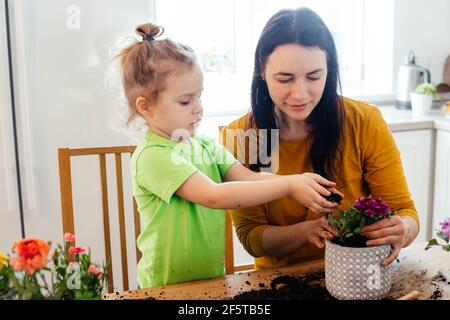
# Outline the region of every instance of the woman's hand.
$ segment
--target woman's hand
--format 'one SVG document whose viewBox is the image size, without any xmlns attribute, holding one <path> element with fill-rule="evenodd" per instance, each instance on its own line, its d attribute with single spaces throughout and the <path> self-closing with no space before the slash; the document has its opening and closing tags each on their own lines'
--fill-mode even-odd
<svg viewBox="0 0 450 320">
<path fill-rule="evenodd" d="M 324 244 L 325 240 L 332 240 L 336 236 L 338 236 L 337 232 L 326 222 L 326 217 L 322 217 L 322 218 L 314 220 L 308 221 L 309 224 L 308 229 L 308 238 L 307 236 L 308 241 L 314 244 L 319 248 L 324 248 Z"/>
<path fill-rule="evenodd" d="M 328 180 L 317 174 L 311 173 L 305 173 L 292 176 L 291 195 L 304 206 L 316 212 L 325 214 L 333 212 L 337 208 L 338 204 L 326 200 L 324 197 L 329 196 L 333 192 L 339 194 L 343 197 L 342 193 L 341 193 L 335 189 L 336 184 L 333 182 Z"/>
<path fill-rule="evenodd" d="M 375 246 L 387 244 L 391 244 L 393 249 L 389 257 L 382 261 L 382 266 L 386 266 L 393 262 L 397 257 L 401 249 L 411 243 L 417 235 L 419 230 L 418 226 L 415 220 L 408 216 L 403 217 L 396 215 L 390 218 L 381 220 L 369 226 L 365 226 L 362 230 L 362 234 L 369 239 L 366 244 L 369 246 Z"/>
</svg>

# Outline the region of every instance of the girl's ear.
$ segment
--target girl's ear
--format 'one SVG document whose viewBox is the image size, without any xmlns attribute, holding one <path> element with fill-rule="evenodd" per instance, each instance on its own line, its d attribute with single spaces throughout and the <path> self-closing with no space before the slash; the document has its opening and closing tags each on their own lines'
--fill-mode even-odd
<svg viewBox="0 0 450 320">
<path fill-rule="evenodd" d="M 145 118 L 149 116 L 151 116 L 151 107 L 149 102 L 147 98 L 141 96 L 137 98 L 135 103 L 137 112 L 142 116 Z"/>
</svg>

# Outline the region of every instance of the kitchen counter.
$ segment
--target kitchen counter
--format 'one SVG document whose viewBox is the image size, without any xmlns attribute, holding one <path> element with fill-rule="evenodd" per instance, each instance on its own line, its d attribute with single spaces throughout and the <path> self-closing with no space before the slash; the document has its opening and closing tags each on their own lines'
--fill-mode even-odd
<svg viewBox="0 0 450 320">
<path fill-rule="evenodd" d="M 379 108 L 384 118 L 393 132 L 413 130 L 432 129 L 438 129 L 448 131 L 450 131 L 450 117 L 446 116 L 445 115 L 442 109 L 432 109 L 427 115 L 413 115 L 411 110 L 401 110 L 392 105 L 380 106 Z M 213 116 L 205 118 L 202 122 L 199 131 L 202 134 L 212 137 L 218 137 L 218 130 L 219 126 L 224 126 L 244 115 L 244 113 L 240 115 L 228 116 L 223 116 L 219 117 Z"/>
<path fill-rule="evenodd" d="M 104 295 L 103 299 L 108 300 L 141 300 L 154 298 L 160 300 L 191 300 L 214 299 L 230 299 L 240 293 L 254 289 L 259 291 L 262 287 L 269 288 L 271 281 L 278 276 L 284 275 L 298 276 L 325 270 L 323 260 L 276 269 L 241 273 L 212 279 L 182 283 L 147 289 L 134 290 L 120 293 L 118 292 Z M 394 271 L 391 291 L 388 298 L 397 299 L 415 290 L 421 293 L 419 300 L 429 299 L 433 296 L 437 299 L 450 299 L 450 252 L 445 252 L 439 247 L 434 247 L 427 251 L 424 250 L 425 242 L 405 248 L 393 264 Z M 319 283 L 324 286 L 324 279 L 320 279 Z"/>
<path fill-rule="evenodd" d="M 450 131 L 450 117 L 446 116 L 441 109 L 432 109 L 427 115 L 414 115 L 411 110 L 401 110 L 394 107 L 396 106 L 384 106 L 380 107 L 383 117 L 393 132 L 413 130 L 432 129 L 438 129 L 448 131 Z"/>
</svg>

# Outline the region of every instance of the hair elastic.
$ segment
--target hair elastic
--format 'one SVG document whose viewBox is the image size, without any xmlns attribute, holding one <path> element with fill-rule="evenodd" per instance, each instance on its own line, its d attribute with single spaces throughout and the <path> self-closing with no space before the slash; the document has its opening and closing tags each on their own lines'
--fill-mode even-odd
<svg viewBox="0 0 450 320">
<path fill-rule="evenodd" d="M 147 34 L 143 37 L 143 41 L 144 40 L 150 41 L 150 42 L 154 40 L 154 35 L 150 33 L 148 34 Z"/>
</svg>

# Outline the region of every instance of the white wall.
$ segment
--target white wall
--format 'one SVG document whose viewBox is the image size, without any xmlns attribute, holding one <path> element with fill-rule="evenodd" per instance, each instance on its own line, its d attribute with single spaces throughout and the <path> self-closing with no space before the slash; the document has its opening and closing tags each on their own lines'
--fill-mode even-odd
<svg viewBox="0 0 450 320">
<path fill-rule="evenodd" d="M 389 53 L 393 55 L 393 62 L 391 74 L 386 74 L 386 77 L 391 77 L 393 86 L 391 94 L 382 97 L 368 96 L 364 96 L 360 95 L 356 96 L 365 100 L 371 100 L 380 105 L 380 101 L 385 104 L 393 104 L 396 83 L 397 71 L 399 65 L 404 63 L 404 58 L 408 53 L 411 48 L 415 51 L 417 63 L 430 69 L 431 73 L 432 81 L 437 84 L 442 82 L 442 76 L 444 65 L 446 58 L 450 53 L 450 0 L 389 0 L 394 2 L 394 21 L 393 52 Z M 201 133 L 215 137 L 217 136 L 217 126 L 227 124 L 242 115 L 245 112 L 235 113 L 232 111 L 225 116 L 208 117 L 204 119 L 200 128 Z M 386 51 L 390 48 L 378 47 L 376 44 L 371 46 L 372 50 L 379 50 L 379 55 L 375 54 L 373 59 L 386 60 L 382 55 L 386 55 Z M 387 17 L 377 16 L 376 19 L 384 20 Z M 377 37 L 367 40 L 377 42 Z M 379 67 L 374 68 L 379 72 L 384 72 Z M 367 14 L 373 13 L 370 7 Z M 367 5 L 371 5 L 370 1 Z"/>
<path fill-rule="evenodd" d="M 442 76 L 444 64 L 447 56 L 450 52 L 450 1 L 446 0 L 395 0 L 395 7 L 394 32 L 394 79 L 396 79 L 397 65 L 404 63 L 404 56 L 407 55 L 410 49 L 414 50 L 416 54 L 416 62 L 430 69 L 432 81 L 437 84 L 442 82 Z"/>
</svg>

